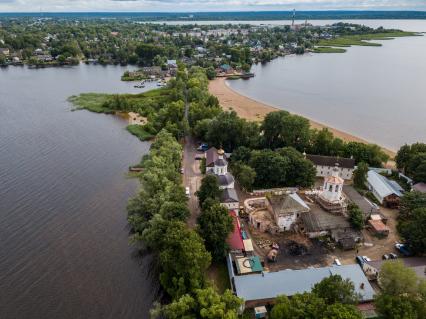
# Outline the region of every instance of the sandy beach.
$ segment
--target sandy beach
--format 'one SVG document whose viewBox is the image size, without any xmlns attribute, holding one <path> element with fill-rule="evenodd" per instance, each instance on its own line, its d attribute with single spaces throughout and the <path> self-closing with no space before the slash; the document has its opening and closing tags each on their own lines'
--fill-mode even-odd
<svg viewBox="0 0 426 319">
<path fill-rule="evenodd" d="M 231 89 L 226 83 L 225 78 L 218 78 L 209 82 L 209 91 L 218 98 L 221 105 L 225 110 L 234 110 L 241 117 L 251 121 L 260 121 L 270 112 L 282 110 L 242 95 Z M 363 139 L 320 123 L 309 119 L 311 127 L 318 129 L 327 128 L 337 137 L 338 137 L 345 141 L 352 141 L 366 143 L 371 143 Z M 393 151 L 382 147 L 383 150 L 392 158 L 397 154 Z"/>
</svg>

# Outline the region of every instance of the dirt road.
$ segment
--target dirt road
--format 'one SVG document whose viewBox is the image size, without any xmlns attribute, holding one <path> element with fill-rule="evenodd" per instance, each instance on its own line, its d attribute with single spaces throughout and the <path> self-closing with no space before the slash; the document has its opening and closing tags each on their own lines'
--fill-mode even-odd
<svg viewBox="0 0 426 319">
<path fill-rule="evenodd" d="M 188 225 L 191 227 L 195 227 L 196 223 L 200 210 L 198 203 L 198 199 L 195 193 L 200 186 L 202 178 L 202 174 L 200 170 L 200 161 L 195 160 L 195 156 L 200 153 L 196 151 L 196 146 L 195 142 L 192 137 L 187 136 L 184 151 L 183 162 L 182 166 L 184 169 L 183 179 L 184 187 L 189 187 L 190 191 L 190 197 L 188 202 L 188 206 L 191 214 L 190 218 L 188 220 Z"/>
</svg>

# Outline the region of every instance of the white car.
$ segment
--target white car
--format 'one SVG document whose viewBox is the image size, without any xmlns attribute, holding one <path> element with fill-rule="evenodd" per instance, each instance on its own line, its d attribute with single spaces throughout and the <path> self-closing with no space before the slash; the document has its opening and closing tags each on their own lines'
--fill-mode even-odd
<svg viewBox="0 0 426 319">
<path fill-rule="evenodd" d="M 362 256 L 362 258 L 363 258 L 365 262 L 369 262 L 372 260 L 366 256 Z"/>
<path fill-rule="evenodd" d="M 341 264 L 340 260 L 336 258 L 335 260 L 334 258 L 334 264 L 338 266 L 341 266 Z"/>
<path fill-rule="evenodd" d="M 185 189 L 185 193 L 188 198 L 190 197 L 190 191 L 189 187 L 186 187 Z"/>
</svg>

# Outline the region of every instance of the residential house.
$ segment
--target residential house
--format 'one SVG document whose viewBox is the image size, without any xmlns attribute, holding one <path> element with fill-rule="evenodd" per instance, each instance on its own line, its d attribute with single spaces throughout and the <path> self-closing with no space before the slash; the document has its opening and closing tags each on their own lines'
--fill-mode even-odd
<svg viewBox="0 0 426 319">
<path fill-rule="evenodd" d="M 330 156 L 315 155 L 311 155 L 304 153 L 305 157 L 313 163 L 316 169 L 316 177 L 326 177 L 331 175 L 333 171 L 337 164 L 339 176 L 345 180 L 349 180 L 352 179 L 353 174 L 355 167 L 355 160 L 351 158 L 334 157 Z"/>
<path fill-rule="evenodd" d="M 369 170 L 367 174 L 367 184 L 369 189 L 380 203 L 384 206 L 390 208 L 399 208 L 400 197 L 402 197 L 404 191 L 402 187 L 396 182 L 388 179 L 384 176 L 380 174 L 373 170 Z"/>
</svg>

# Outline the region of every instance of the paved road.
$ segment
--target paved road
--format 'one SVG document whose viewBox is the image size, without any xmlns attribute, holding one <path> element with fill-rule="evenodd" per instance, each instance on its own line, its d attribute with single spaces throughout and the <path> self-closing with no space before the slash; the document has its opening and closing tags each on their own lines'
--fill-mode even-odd
<svg viewBox="0 0 426 319">
<path fill-rule="evenodd" d="M 196 151 L 196 146 L 194 141 L 192 137 L 186 136 L 186 142 L 184 147 L 183 166 L 184 170 L 184 174 L 183 178 L 184 186 L 190 188 L 190 196 L 188 204 L 191 214 L 190 218 L 188 220 L 188 225 L 191 227 L 195 227 L 197 218 L 200 212 L 200 209 L 198 203 L 198 199 L 195 194 L 200 186 L 202 178 L 203 177 L 200 170 L 200 161 L 195 161 L 195 156 L 200 153 Z"/>
</svg>

